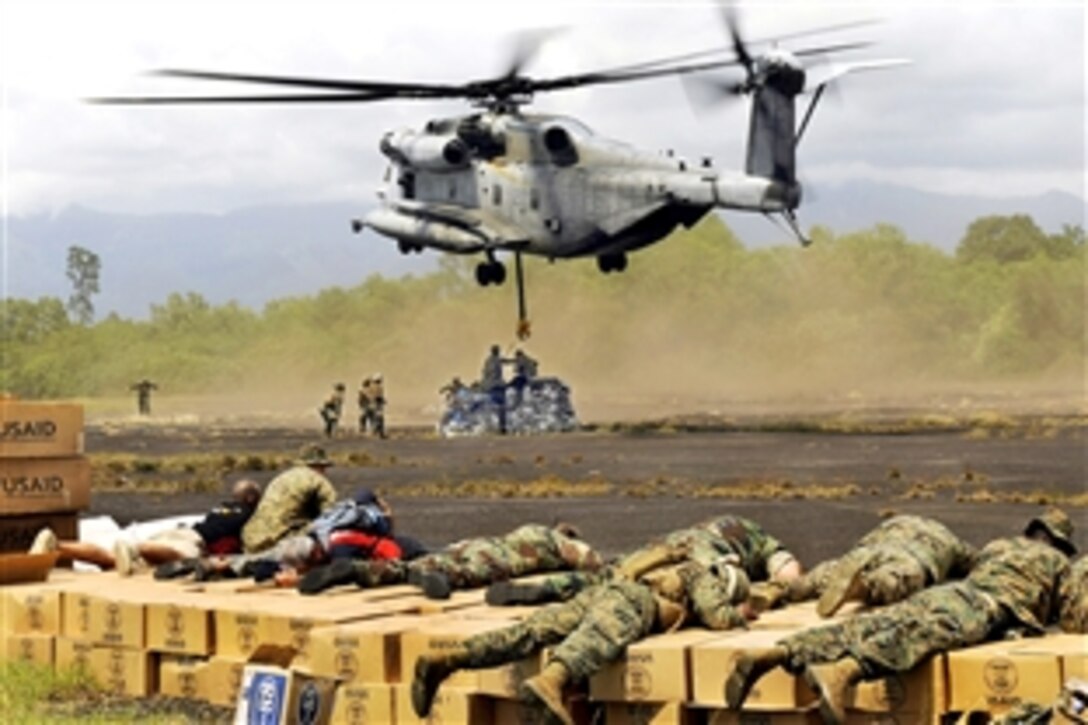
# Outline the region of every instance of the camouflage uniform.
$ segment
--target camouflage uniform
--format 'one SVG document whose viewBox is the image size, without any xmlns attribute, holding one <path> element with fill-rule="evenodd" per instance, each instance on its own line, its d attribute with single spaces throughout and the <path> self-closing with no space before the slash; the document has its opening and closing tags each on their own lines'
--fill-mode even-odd
<svg viewBox="0 0 1088 725">
<path fill-rule="evenodd" d="M 655 631 L 672 630 L 690 621 L 718 631 L 744 625 L 744 618 L 732 607 L 736 594 L 728 589 L 718 574 L 693 561 L 687 560 L 676 563 L 665 562 L 637 575 L 633 580 L 620 577 L 588 588 L 569 601 L 544 607 L 523 621 L 506 628 L 473 636 L 466 640 L 464 656 L 458 658 L 457 666 L 474 669 L 490 667 L 518 660 L 546 647 L 552 647 L 549 660 L 561 663 L 575 680 L 586 678 L 622 654 L 626 647 Z"/>
<path fill-rule="evenodd" d="M 335 489 L 326 477 L 308 465 L 297 465 L 274 478 L 268 485 L 256 510 L 242 529 L 243 549 L 248 553 L 263 551 L 290 534 L 300 533 L 323 511 L 332 505 L 337 498 Z"/>
<path fill-rule="evenodd" d="M 791 589 L 791 601 L 801 601 L 819 596 L 839 577 L 850 577 L 859 570 L 867 605 L 884 605 L 899 601 L 928 586 L 963 576 L 971 567 L 976 551 L 936 520 L 911 515 L 902 515 L 888 519 L 867 534 L 843 557 L 823 562 L 804 575 Z"/>
<path fill-rule="evenodd" d="M 795 559 L 779 540 L 769 534 L 758 524 L 750 520 L 733 516 L 724 516 L 709 520 L 688 528 L 675 531 L 619 559 L 609 567 L 609 571 L 591 572 L 576 571 L 559 573 L 545 578 L 533 585 L 541 590 L 539 601 L 565 600 L 590 586 L 606 581 L 614 569 L 623 567 L 625 563 L 646 555 L 647 551 L 661 545 L 687 551 L 686 558 L 707 568 L 728 564 L 742 572 L 748 582 L 764 581 L 772 577 L 777 570 Z"/>
<path fill-rule="evenodd" d="M 1059 592 L 1060 610 L 1059 623 L 1062 630 L 1072 633 L 1088 633 L 1088 555 L 1079 557 L 1072 565 L 1069 574 L 1064 581 Z"/>
<path fill-rule="evenodd" d="M 601 566 L 600 556 L 584 542 L 565 534 L 558 528 L 534 524 L 522 526 L 501 537 L 484 537 L 468 539 L 452 544 L 442 551 L 420 557 L 409 562 L 397 561 L 380 562 L 364 561 L 355 562 L 356 580 L 363 586 L 376 586 L 405 582 L 413 575 L 435 572 L 444 575 L 454 589 L 479 587 L 493 582 L 533 573 L 566 569 L 591 570 Z"/>
<path fill-rule="evenodd" d="M 344 399 L 344 385 L 338 384 L 334 387 L 334 392 L 327 398 L 319 409 L 319 413 L 324 423 L 326 437 L 331 437 L 333 436 L 341 418 Z"/>
<path fill-rule="evenodd" d="M 931 654 L 969 646 L 997 637 L 1010 629 L 1021 628 L 1037 634 L 1057 615 L 1056 591 L 1069 570 L 1068 556 L 1044 542 L 1020 536 L 992 541 L 979 553 L 977 563 L 965 580 L 925 589 L 899 603 L 836 623 L 799 632 L 779 642 L 788 652 L 787 669 L 799 673 L 806 665 L 833 662 L 850 656 L 860 664 L 864 679 L 878 678 L 894 672 L 907 672 Z"/>
</svg>

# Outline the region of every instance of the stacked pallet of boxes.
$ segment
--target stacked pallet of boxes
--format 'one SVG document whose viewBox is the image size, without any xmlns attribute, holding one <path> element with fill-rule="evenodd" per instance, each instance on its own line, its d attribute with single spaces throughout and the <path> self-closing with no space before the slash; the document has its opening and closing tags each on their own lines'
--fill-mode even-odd
<svg viewBox="0 0 1088 725">
<path fill-rule="evenodd" d="M 0 556 L 26 551 L 40 528 L 49 527 L 61 538 L 77 538 L 79 512 L 90 504 L 90 464 L 83 455 L 83 411 L 81 406 L 67 403 L 26 402 L 3 396 L 0 400 Z M 23 659 L 52 665 L 55 655 L 54 638 L 59 634 L 60 614 L 60 590 L 54 585 L 40 586 L 8 586 L 0 590 L 0 634 L 5 639 L 0 654 L 4 659 Z"/>
</svg>

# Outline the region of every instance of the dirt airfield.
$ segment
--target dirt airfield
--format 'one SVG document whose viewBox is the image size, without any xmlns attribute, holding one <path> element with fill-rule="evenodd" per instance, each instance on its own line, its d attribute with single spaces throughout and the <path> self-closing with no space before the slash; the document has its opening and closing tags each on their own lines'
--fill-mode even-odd
<svg viewBox="0 0 1088 725">
<path fill-rule="evenodd" d="M 863 533 L 894 512 L 936 517 L 975 545 L 1017 531 L 1046 504 L 1062 504 L 1075 520 L 1078 548 L 1088 550 L 1088 418 L 1077 401 L 1070 405 L 936 414 L 915 408 L 797 414 L 693 415 L 588 426 L 588 430 L 563 435 L 441 439 L 424 425 L 393 425 L 391 438 L 379 441 L 350 432 L 324 443 L 336 464 L 327 474 L 343 495 L 365 485 L 381 492 L 394 505 L 397 529 L 435 547 L 463 537 L 499 534 L 523 523 L 562 520 L 578 525 L 587 541 L 609 554 L 631 549 L 650 538 L 710 516 L 733 512 L 759 521 L 809 564 L 842 552 Z M 316 425 L 299 420 L 278 421 L 196 420 L 192 417 L 92 420 L 87 427 L 86 448 L 95 465 L 95 494 L 89 515 L 111 515 L 120 523 L 163 516 L 204 512 L 240 476 L 268 482 L 305 442 L 321 442 Z"/>
</svg>

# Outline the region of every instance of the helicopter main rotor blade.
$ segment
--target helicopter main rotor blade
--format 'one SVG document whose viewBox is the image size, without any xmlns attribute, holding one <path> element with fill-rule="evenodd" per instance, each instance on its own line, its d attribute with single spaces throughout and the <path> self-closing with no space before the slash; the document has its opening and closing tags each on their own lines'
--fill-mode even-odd
<svg viewBox="0 0 1088 725">
<path fill-rule="evenodd" d="M 194 79 L 291 86 L 308 88 L 354 92 L 388 92 L 392 93 L 413 92 L 419 93 L 423 97 L 440 97 L 443 93 L 455 96 L 464 93 L 464 85 L 439 84 L 435 83 L 414 83 L 316 78 L 306 77 L 232 73 L 177 69 L 162 69 L 152 72 L 153 75 Z M 423 96 L 431 93 L 436 96 Z"/>
<path fill-rule="evenodd" d="M 543 45 L 554 36 L 567 29 L 563 27 L 551 27 L 525 30 L 518 33 L 514 36 L 513 48 L 506 70 L 500 78 L 510 79 L 518 76 L 526 65 L 536 56 Z"/>
<path fill-rule="evenodd" d="M 160 105 L 254 103 L 314 103 L 337 102 L 367 102 L 387 100 L 399 97 L 393 94 L 349 93 L 334 94 L 261 95 L 225 96 L 187 96 L 107 97 L 87 98 L 86 102 L 99 105 Z"/>
</svg>

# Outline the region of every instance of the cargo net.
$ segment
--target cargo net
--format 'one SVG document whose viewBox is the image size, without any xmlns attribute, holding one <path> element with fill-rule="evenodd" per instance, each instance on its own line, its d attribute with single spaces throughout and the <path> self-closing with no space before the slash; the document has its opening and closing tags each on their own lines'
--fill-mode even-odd
<svg viewBox="0 0 1088 725">
<path fill-rule="evenodd" d="M 487 392 L 475 387 L 466 387 L 451 393 L 447 396 L 445 409 L 438 425 L 438 432 L 445 437 L 470 436 L 504 432 L 513 435 L 527 435 L 573 431 L 579 426 L 570 396 L 570 388 L 557 377 L 537 377 L 521 386 L 511 384 L 505 385 L 505 431 L 502 424 L 502 411 L 498 402 Z"/>
</svg>

